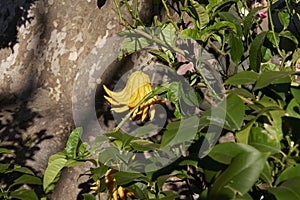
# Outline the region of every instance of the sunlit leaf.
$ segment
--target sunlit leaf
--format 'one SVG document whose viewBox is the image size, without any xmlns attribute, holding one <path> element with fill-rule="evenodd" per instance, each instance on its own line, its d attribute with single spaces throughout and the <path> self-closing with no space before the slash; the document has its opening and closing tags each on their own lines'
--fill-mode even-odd
<svg viewBox="0 0 300 200">
<path fill-rule="evenodd" d="M 67 160 L 63 158 L 60 158 L 56 159 L 51 162 L 49 162 L 44 174 L 43 183 L 43 187 L 45 191 L 49 185 L 53 183 L 53 182 L 57 176 L 65 166 Z"/>
<path fill-rule="evenodd" d="M 68 158 L 76 158 L 76 153 L 78 144 L 79 144 L 82 134 L 82 128 L 77 128 L 73 130 L 70 135 L 67 141 L 66 148 L 65 146 L 66 153 Z"/>
</svg>

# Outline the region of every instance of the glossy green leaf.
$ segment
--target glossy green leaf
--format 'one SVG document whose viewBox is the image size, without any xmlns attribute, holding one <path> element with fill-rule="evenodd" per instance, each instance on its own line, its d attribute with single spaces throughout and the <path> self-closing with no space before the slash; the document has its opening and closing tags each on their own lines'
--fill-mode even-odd
<svg viewBox="0 0 300 200">
<path fill-rule="evenodd" d="M 257 90 L 266 87 L 271 84 L 278 84 L 287 83 L 291 82 L 291 80 L 290 76 L 296 72 L 280 71 L 265 71 L 267 72 L 262 72 L 257 81 L 255 85 L 254 90 Z"/>
<path fill-rule="evenodd" d="M 25 200 L 38 200 L 38 198 L 36 194 L 33 190 L 25 189 L 17 189 L 19 190 L 12 191 L 10 194 L 11 197 L 16 199 Z"/>
<path fill-rule="evenodd" d="M 80 141 L 82 134 L 82 128 L 77 128 L 73 130 L 68 138 L 65 149 L 67 157 L 70 158 L 76 158 L 76 154 L 78 145 Z"/>
<path fill-rule="evenodd" d="M 241 38 L 234 34 L 229 34 L 228 40 L 228 44 L 229 44 L 231 48 L 229 54 L 230 52 L 231 58 L 236 64 L 239 64 L 241 61 L 242 55 L 243 57 L 244 49 L 243 43 L 241 39 Z"/>
<path fill-rule="evenodd" d="M 276 180 L 275 184 L 276 186 L 283 182 L 284 181 L 289 180 L 287 179 L 291 179 L 295 177 L 300 177 L 300 164 L 298 164 L 294 166 L 290 166 L 281 173 Z"/>
<path fill-rule="evenodd" d="M 249 152 L 247 153 L 256 152 L 258 151 L 253 147 L 252 146 L 240 143 L 226 142 L 227 143 L 222 143 L 215 146 L 212 149 L 209 153 L 208 156 L 210 157 L 214 160 L 221 163 L 228 165 L 233 161 L 231 160 L 239 154 Z"/>
<path fill-rule="evenodd" d="M 42 183 L 41 179 L 35 176 L 27 174 L 25 174 L 20 177 L 14 180 L 14 183 L 11 185 L 9 186 L 12 187 L 16 185 L 29 184 L 39 185 L 42 185 Z"/>
<path fill-rule="evenodd" d="M 269 192 L 273 194 L 276 198 L 277 199 L 281 200 L 296 199 L 300 199 L 300 192 L 299 188 L 300 182 L 300 177 L 294 177 L 292 178 L 287 180 L 275 188 L 269 188 L 268 191 Z"/>
<path fill-rule="evenodd" d="M 272 154 L 280 152 L 280 142 L 275 139 L 268 131 L 262 128 L 258 127 L 252 127 L 250 135 L 249 134 L 249 139 L 248 144 L 255 147 L 256 148 L 260 151 L 264 153 L 268 153 Z"/>
<path fill-rule="evenodd" d="M 230 77 L 226 80 L 224 84 L 239 85 L 245 85 L 254 84 L 257 80 L 259 76 L 259 74 L 255 72 L 251 71 L 242 71 Z"/>
<path fill-rule="evenodd" d="M 257 180 L 259 176 L 263 170 L 266 159 L 261 153 L 254 149 L 250 152 L 246 152 L 238 154 L 233 158 L 231 163 L 227 169 L 218 177 L 211 188 L 209 195 L 211 199 L 220 199 L 221 196 L 224 199 L 231 199 L 237 194 L 244 195 L 251 189 L 253 185 Z"/>
<path fill-rule="evenodd" d="M 263 32 L 256 36 L 256 37 L 251 44 L 249 52 L 250 66 L 250 68 L 256 72 L 258 72 L 260 71 L 260 67 L 262 60 L 262 53 L 261 49 L 264 42 L 265 38 L 267 34 L 267 32 Z"/>
<path fill-rule="evenodd" d="M 50 162 L 49 162 L 44 174 L 43 183 L 43 187 L 45 191 L 53 182 L 64 167 L 67 162 L 67 160 L 63 158 L 59 158 L 54 160 Z"/>
<path fill-rule="evenodd" d="M 235 130 L 239 130 L 241 128 L 243 121 L 245 113 L 245 109 L 243 101 L 236 95 L 232 94 L 228 96 L 226 102 L 226 117 L 225 119 L 228 124 L 228 126 L 225 125 L 225 129 L 226 128 L 233 131 Z"/>
</svg>

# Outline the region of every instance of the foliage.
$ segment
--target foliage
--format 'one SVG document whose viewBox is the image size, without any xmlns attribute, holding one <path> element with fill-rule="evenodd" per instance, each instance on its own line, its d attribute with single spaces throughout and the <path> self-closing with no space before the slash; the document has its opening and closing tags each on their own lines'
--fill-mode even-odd
<svg viewBox="0 0 300 200">
<path fill-rule="evenodd" d="M 43 184 L 40 178 L 36 176 L 32 170 L 26 167 L 16 164 L 0 163 L 0 170 L 1 178 L 0 199 L 9 199 L 32 200 L 38 200 L 37 190 L 30 189 L 34 186 L 38 186 Z M 0 153 L 3 156 L 15 156 L 13 152 L 6 148 L 0 148 Z"/>
<path fill-rule="evenodd" d="M 93 166 L 87 174 L 94 183 L 93 194 L 83 194 L 84 199 L 93 199 L 105 192 L 114 199 L 124 199 L 127 191 L 127 199 L 178 199 L 177 191 L 167 190 L 164 186 L 174 177 L 188 185 L 190 195 L 197 195 L 199 199 L 260 199 L 262 196 L 267 199 L 300 199 L 300 193 L 297 187 L 300 183 L 299 172 L 300 168 L 299 151 L 300 90 L 297 78 L 296 64 L 299 58 L 298 39 L 289 29 L 289 22 L 295 11 L 293 6 L 281 5 L 272 11 L 270 7 L 272 2 L 268 0 L 268 15 L 272 18 L 272 12 L 276 11 L 283 27 L 279 32 L 275 32 L 274 22 L 270 19 L 270 30 L 257 33 L 260 20 L 256 13 L 262 8 L 248 9 L 245 1 L 229 0 L 220 0 L 198 1 L 194 0 L 154 1 L 164 7 L 168 20 L 161 22 L 156 15 L 153 20 L 152 28 L 147 28 L 139 16 L 137 1 L 114 0 L 120 22 L 128 28 L 120 34 L 125 38 L 121 46 L 120 59 L 146 47 L 161 65 L 156 65 L 169 69 L 178 70 L 190 63 L 189 70 L 184 70 L 184 76 L 197 95 L 190 95 L 180 81 L 162 85 L 157 87 L 142 99 L 141 103 L 156 95 L 165 98 L 175 106 L 174 115 L 177 120 L 167 124 L 161 131 L 161 140 L 149 140 L 142 137 L 154 130 L 160 130 L 161 127 L 149 126 L 142 126 L 133 134 L 124 133 L 119 127 L 96 139 L 95 144 L 91 146 L 79 142 L 82 132 L 80 128 L 75 129 L 71 134 L 64 151 L 51 156 L 44 178 L 43 187 L 48 192 L 52 190 L 64 167 L 70 167 L 86 162 L 92 162 Z M 235 141 L 215 144 L 210 135 L 215 136 L 219 130 L 222 136 L 233 132 Z M 199 107 L 199 102 L 211 104 L 209 108 L 200 106 L 201 114 L 190 114 L 182 107 L 182 103 Z M 214 65 L 204 59 L 203 53 L 209 50 L 215 57 Z M 135 158 L 137 153 L 146 153 L 153 155 L 145 162 Z M 125 5 L 133 19 L 127 20 L 120 11 Z M 280 56 L 281 64 L 277 65 L 271 62 L 274 56 Z M 281 44 L 287 39 L 294 47 L 288 49 Z M 99 147 L 108 143 L 109 147 L 98 153 Z M 183 48 L 184 44 L 192 45 L 190 52 Z M 115 170 L 109 179 L 106 173 L 113 168 Z M 208 147 L 205 152 L 199 152 L 204 143 Z M 187 152 L 181 152 L 183 146 L 188 146 Z M 168 159 L 162 159 L 164 154 L 168 154 Z M 295 4 L 291 1 L 285 1 L 291 5 Z M 118 191 L 114 197 L 114 190 Z M 123 119 L 128 120 L 130 115 Z M 154 48 L 153 43 L 158 44 Z"/>
</svg>

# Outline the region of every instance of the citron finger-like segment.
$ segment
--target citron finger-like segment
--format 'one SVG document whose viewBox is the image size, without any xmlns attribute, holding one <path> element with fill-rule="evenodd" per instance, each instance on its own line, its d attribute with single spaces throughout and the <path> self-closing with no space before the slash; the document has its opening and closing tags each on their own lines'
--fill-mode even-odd
<svg viewBox="0 0 300 200">
<path fill-rule="evenodd" d="M 149 107 L 148 106 L 143 109 L 142 117 L 142 121 L 145 121 L 146 118 L 148 113 Z"/>
<path fill-rule="evenodd" d="M 115 101 L 113 98 L 106 96 L 103 97 L 111 104 L 114 105 L 118 106 L 116 105 L 120 105 L 119 102 Z"/>
<path fill-rule="evenodd" d="M 119 113 L 124 112 L 129 110 L 128 107 L 129 106 L 124 105 L 126 106 L 118 107 L 111 108 L 111 110 L 116 112 Z"/>
<path fill-rule="evenodd" d="M 103 87 L 106 93 L 110 96 L 112 96 L 112 91 L 108 89 L 104 84 Z"/>
<path fill-rule="evenodd" d="M 114 200 L 118 200 L 118 194 L 117 190 L 113 192 L 113 198 Z"/>
<path fill-rule="evenodd" d="M 121 185 L 118 189 L 118 193 L 121 200 L 125 200 L 125 196 L 124 189 Z"/>
<path fill-rule="evenodd" d="M 153 119 L 155 115 L 155 109 L 153 105 L 151 105 L 150 108 L 150 120 L 154 120 Z"/>
</svg>

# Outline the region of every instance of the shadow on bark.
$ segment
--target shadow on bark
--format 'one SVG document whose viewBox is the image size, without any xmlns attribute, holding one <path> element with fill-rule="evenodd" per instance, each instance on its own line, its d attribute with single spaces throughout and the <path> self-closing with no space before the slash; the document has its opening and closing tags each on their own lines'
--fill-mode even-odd
<svg viewBox="0 0 300 200">
<path fill-rule="evenodd" d="M 18 41 L 17 35 L 18 33 L 18 27 L 19 27 L 26 24 L 26 22 L 30 22 L 33 17 L 29 16 L 29 10 L 36 0 L 12 0 L 6 1 L 2 0 L 1 2 L 0 0 L 0 49 L 5 48 L 11 48 L 12 52 L 13 51 L 13 47 Z"/>
</svg>

